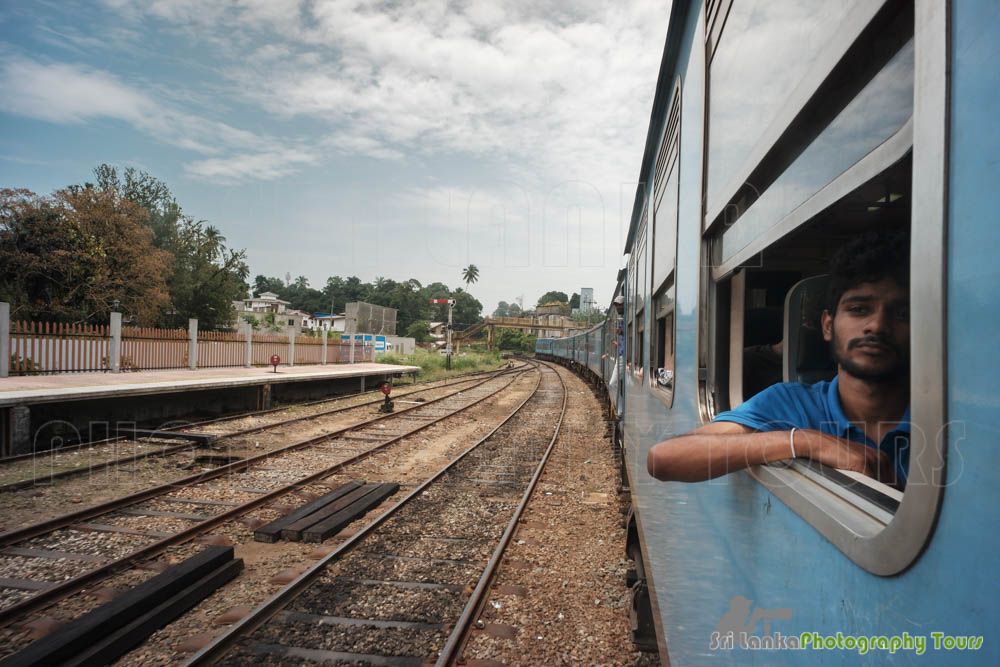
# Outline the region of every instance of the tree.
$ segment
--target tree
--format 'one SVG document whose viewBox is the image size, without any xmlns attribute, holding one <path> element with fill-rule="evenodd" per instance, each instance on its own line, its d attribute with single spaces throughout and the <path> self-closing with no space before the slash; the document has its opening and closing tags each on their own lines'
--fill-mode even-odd
<svg viewBox="0 0 1000 667">
<path fill-rule="evenodd" d="M 270 292 L 280 294 L 284 290 L 285 286 L 284 282 L 280 278 L 274 277 L 269 277 L 262 275 L 257 275 L 254 280 L 253 297 L 259 297 L 261 293 Z"/>
<path fill-rule="evenodd" d="M 453 296 L 456 301 L 453 311 L 453 323 L 454 328 L 460 330 L 468 328 L 481 321 L 482 304 L 468 293 L 457 287 Z"/>
<path fill-rule="evenodd" d="M 496 309 L 493 314 L 494 317 L 504 317 L 508 316 L 509 304 L 504 301 L 500 301 Z"/>
<path fill-rule="evenodd" d="M 534 351 L 537 336 L 511 329 L 502 329 L 497 330 L 496 343 L 499 350 L 509 350 L 530 353 Z"/>
<path fill-rule="evenodd" d="M 162 325 L 173 326 L 181 325 L 189 318 L 198 318 L 200 329 L 213 330 L 231 328 L 235 318 L 234 302 L 245 298 L 249 271 L 244 250 L 236 251 L 226 247 L 224 238 L 214 226 L 184 218 L 180 227 L 175 247 L 174 266 L 168 281 L 172 310 L 159 318 Z"/>
<path fill-rule="evenodd" d="M 170 270 L 171 256 L 152 245 L 153 232 L 146 224 L 148 212 L 134 203 L 88 185 L 58 190 L 50 197 L 40 197 L 27 190 L 0 190 L 0 298 L 14 303 L 14 313 L 21 317 L 69 322 L 106 320 L 116 301 L 126 320 L 149 325 L 169 301 L 164 276 Z"/>
<path fill-rule="evenodd" d="M 430 307 L 428 318 L 432 321 L 442 322 L 447 320 L 447 314 L 448 308 L 447 304 L 436 304 L 432 305 L 429 303 L 431 299 L 447 299 L 451 297 L 451 291 L 445 284 L 438 282 L 434 282 L 422 288 L 420 292 L 421 297 Z"/>
<path fill-rule="evenodd" d="M 573 293 L 569 301 L 569 305 L 570 309 L 578 309 L 580 306 L 580 298 L 581 298 L 579 293 Z"/>
<path fill-rule="evenodd" d="M 462 277 L 467 286 L 472 283 L 477 282 L 479 275 L 479 269 L 473 264 L 470 265 L 462 270 Z"/>
<path fill-rule="evenodd" d="M 536 305 L 541 306 L 547 303 L 554 302 L 568 303 L 569 299 L 565 292 L 553 291 L 549 291 L 542 295 L 538 300 Z"/>
<path fill-rule="evenodd" d="M 146 213 L 145 224 L 153 233 L 152 242 L 155 247 L 170 253 L 174 258 L 165 276 L 169 294 L 169 302 L 156 317 L 156 322 L 163 326 L 183 325 L 188 318 L 197 318 L 201 329 L 229 328 L 236 317 L 232 302 L 244 298 L 248 287 L 246 283 L 249 273 L 244 250 L 235 251 L 226 247 L 225 238 L 216 227 L 185 215 L 165 183 L 149 174 L 130 167 L 123 170 L 122 177 L 112 165 L 102 164 L 94 170 L 98 191 L 105 193 L 114 201 L 126 201 L 138 206 Z"/>
<path fill-rule="evenodd" d="M 113 191 L 118 197 L 134 202 L 146 210 L 149 216 L 147 223 L 154 233 L 153 245 L 161 249 L 171 251 L 178 234 L 182 212 L 166 183 L 145 172 L 139 171 L 131 167 L 124 168 L 121 178 L 116 167 L 106 164 L 100 164 L 94 171 L 98 190 Z"/>
<path fill-rule="evenodd" d="M 520 306 L 516 303 L 511 303 L 508 308 L 507 314 L 511 317 L 517 317 L 523 315 Z"/>
<path fill-rule="evenodd" d="M 414 338 L 416 342 L 421 343 L 431 340 L 429 333 L 429 325 L 427 321 L 423 320 L 418 320 L 411 323 L 406 330 L 406 336 Z"/>
</svg>

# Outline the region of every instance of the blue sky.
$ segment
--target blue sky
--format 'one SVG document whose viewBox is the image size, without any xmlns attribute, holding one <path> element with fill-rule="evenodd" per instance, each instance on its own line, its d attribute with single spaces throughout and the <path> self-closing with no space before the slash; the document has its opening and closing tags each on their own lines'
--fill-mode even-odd
<svg viewBox="0 0 1000 667">
<path fill-rule="evenodd" d="M 40 193 L 91 179 L 91 169 L 103 162 L 142 169 L 167 182 L 187 214 L 218 226 L 232 247 L 247 249 L 252 274 L 305 276 L 319 289 L 329 275 L 381 276 L 460 285 L 460 268 L 474 262 L 480 269 L 480 281 L 469 289 L 491 312 L 499 300 L 533 302 L 545 291 L 593 287 L 599 304 L 609 299 L 629 216 L 667 23 L 668 3 L 652 1 L 379 2 L 339 0 L 32 0 L 6 0 L 0 8 L 0 187 L 25 187 Z"/>
</svg>

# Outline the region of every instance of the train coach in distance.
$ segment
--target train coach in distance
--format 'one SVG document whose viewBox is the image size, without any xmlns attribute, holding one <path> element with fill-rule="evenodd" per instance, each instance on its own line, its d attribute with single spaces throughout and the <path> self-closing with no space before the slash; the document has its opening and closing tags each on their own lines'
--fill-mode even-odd
<svg viewBox="0 0 1000 667">
<path fill-rule="evenodd" d="M 842 247 L 832 260 L 827 306 L 822 315 L 822 334 L 838 367 L 834 380 L 810 384 L 790 382 L 775 384 L 730 411 L 717 415 L 712 422 L 691 432 L 654 445 L 647 454 L 648 473 L 660 480 L 699 482 L 751 466 L 800 457 L 864 474 L 889 484 L 904 486 L 907 474 L 909 447 L 909 297 L 908 246 L 901 234 L 869 233 Z"/>
</svg>

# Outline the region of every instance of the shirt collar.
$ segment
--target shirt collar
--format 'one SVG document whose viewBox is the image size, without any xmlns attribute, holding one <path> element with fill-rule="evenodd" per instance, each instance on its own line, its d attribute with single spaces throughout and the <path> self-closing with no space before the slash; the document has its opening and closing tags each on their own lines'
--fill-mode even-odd
<svg viewBox="0 0 1000 667">
<path fill-rule="evenodd" d="M 845 434 L 856 428 L 847 418 L 843 411 L 839 398 L 839 376 L 835 376 L 829 384 L 827 391 L 827 401 L 830 414 L 836 424 L 837 429 L 837 433 Z M 898 432 L 910 433 L 910 406 L 908 405 L 900 422 L 887 436 Z"/>
</svg>

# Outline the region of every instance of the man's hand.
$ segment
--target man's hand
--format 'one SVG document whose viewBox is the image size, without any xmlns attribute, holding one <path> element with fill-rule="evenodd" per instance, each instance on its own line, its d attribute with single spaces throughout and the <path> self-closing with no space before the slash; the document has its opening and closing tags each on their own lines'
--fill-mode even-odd
<svg viewBox="0 0 1000 667">
<path fill-rule="evenodd" d="M 795 442 L 796 452 L 800 457 L 815 460 L 829 466 L 861 473 L 893 486 L 896 482 L 895 470 L 888 456 L 878 449 L 811 429 L 795 429 Z"/>
</svg>

